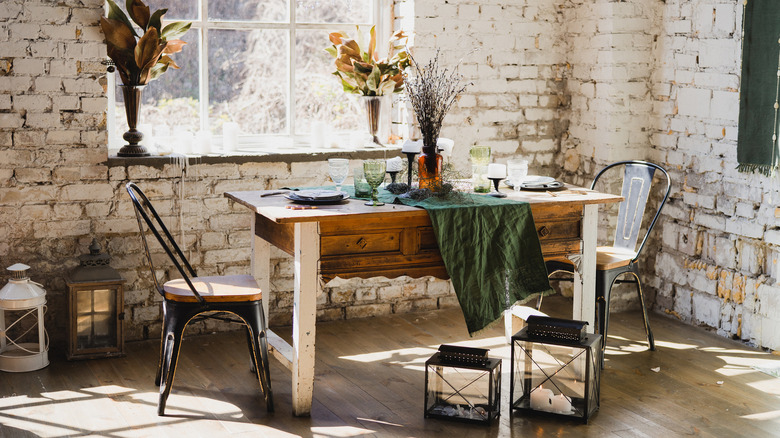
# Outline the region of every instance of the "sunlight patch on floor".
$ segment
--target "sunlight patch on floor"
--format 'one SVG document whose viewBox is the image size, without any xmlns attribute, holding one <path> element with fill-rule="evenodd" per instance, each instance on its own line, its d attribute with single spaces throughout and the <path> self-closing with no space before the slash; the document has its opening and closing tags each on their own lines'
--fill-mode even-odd
<svg viewBox="0 0 780 438">
<path fill-rule="evenodd" d="M 65 391 L 47 392 L 41 393 L 41 396 L 45 397 L 53 401 L 60 401 L 73 400 L 82 398 L 91 397 L 91 395 L 86 394 L 75 391 L 67 390 L 63 390 Z"/>
<path fill-rule="evenodd" d="M 655 340 L 656 347 L 668 348 L 671 349 L 678 350 L 695 349 L 700 347 L 694 344 L 688 344 L 672 342 L 665 341 Z"/>
<path fill-rule="evenodd" d="M 771 411 L 760 413 L 746 415 L 739 417 L 742 418 L 754 420 L 760 420 L 764 421 L 776 419 L 780 419 L 780 409 L 775 411 Z"/>
<path fill-rule="evenodd" d="M 348 426 L 338 426 L 334 427 L 312 427 L 311 430 L 314 437 L 353 437 L 378 433 L 376 431 L 367 429 Z"/>
<path fill-rule="evenodd" d="M 88 388 L 82 388 L 81 390 L 89 393 L 105 395 L 114 395 L 127 393 L 137 391 L 133 389 L 115 385 L 106 385 L 104 386 Z"/>
</svg>

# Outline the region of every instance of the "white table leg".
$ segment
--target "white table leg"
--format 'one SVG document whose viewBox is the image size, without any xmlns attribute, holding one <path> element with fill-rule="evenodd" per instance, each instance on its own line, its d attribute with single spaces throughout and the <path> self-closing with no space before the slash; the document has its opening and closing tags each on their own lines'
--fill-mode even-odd
<svg viewBox="0 0 780 438">
<path fill-rule="evenodd" d="M 294 234 L 294 295 L 293 328 L 292 398 L 293 412 L 294 416 L 306 416 L 310 414 L 312 401 L 315 359 L 315 343 L 316 299 L 319 286 L 318 269 L 320 250 L 318 222 L 295 223 Z"/>
<path fill-rule="evenodd" d="M 588 325 L 587 332 L 595 333 L 595 315 L 596 251 L 598 210 L 598 204 L 585 204 L 584 208 L 582 226 L 582 257 L 578 268 L 574 274 L 574 290 L 573 319 L 587 321 Z"/>
<path fill-rule="evenodd" d="M 271 244 L 267 241 L 257 236 L 255 228 L 257 223 L 253 215 L 251 229 L 251 263 L 252 273 L 262 292 L 263 304 L 263 308 L 266 324 L 268 324 L 269 318 L 270 286 L 271 269 L 270 262 L 270 250 Z"/>
</svg>

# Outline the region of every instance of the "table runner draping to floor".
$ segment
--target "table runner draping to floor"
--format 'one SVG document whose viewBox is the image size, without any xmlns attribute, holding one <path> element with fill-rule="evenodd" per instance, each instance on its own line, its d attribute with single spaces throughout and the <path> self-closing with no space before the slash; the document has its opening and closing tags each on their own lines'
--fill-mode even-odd
<svg viewBox="0 0 780 438">
<path fill-rule="evenodd" d="M 433 197 L 420 201 L 399 197 L 380 188 L 379 199 L 386 203 L 397 203 L 424 208 L 429 214 L 442 258 L 464 315 L 468 330 L 472 336 L 498 322 L 502 321 L 503 312 L 513 305 L 522 304 L 541 295 L 552 293 L 529 203 L 469 193 L 460 192 L 444 198 Z M 354 197 L 354 188 L 344 185 L 343 189 Z"/>
</svg>

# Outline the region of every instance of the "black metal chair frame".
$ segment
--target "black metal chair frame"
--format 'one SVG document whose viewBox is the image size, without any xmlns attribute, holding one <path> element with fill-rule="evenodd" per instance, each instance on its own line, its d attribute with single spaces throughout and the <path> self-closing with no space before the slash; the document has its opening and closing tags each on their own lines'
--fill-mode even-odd
<svg viewBox="0 0 780 438">
<path fill-rule="evenodd" d="M 602 169 L 595 177 L 590 187 L 594 189 L 599 179 L 609 170 L 621 166 L 625 167 L 621 194 L 625 199 L 620 203 L 613 247 L 627 249 L 632 251 L 636 250 L 636 254 L 627 265 L 605 270 L 597 270 L 596 277 L 597 323 L 599 333 L 603 335 L 602 350 L 602 366 L 609 320 L 609 306 L 611 290 L 615 283 L 636 283 L 647 338 L 650 350 L 655 350 L 654 338 L 650 327 L 641 284 L 638 262 L 649 236 L 671 192 L 671 180 L 665 168 L 651 162 L 635 160 L 628 160 L 613 163 Z M 636 246 L 655 171 L 661 171 L 666 184 L 664 195 L 637 249 Z M 554 260 L 546 263 L 549 275 L 559 271 L 573 272 L 573 264 Z M 624 274 L 630 274 L 634 279 L 624 281 L 617 278 Z"/>
<path fill-rule="evenodd" d="M 269 367 L 265 318 L 262 306 L 262 300 L 238 301 L 206 301 L 196 289 L 192 281 L 197 275 L 160 217 L 143 191 L 134 182 L 127 182 L 126 189 L 133 203 L 145 252 L 156 290 L 163 298 L 163 327 L 161 341 L 161 353 L 155 382 L 160 388 L 160 395 L 158 405 L 158 415 L 162 416 L 171 390 L 184 330 L 189 322 L 202 318 L 214 318 L 226 321 L 237 322 L 245 325 L 253 371 L 259 380 L 268 412 L 274 411 Z M 164 287 L 158 280 L 152 257 L 144 228 L 144 223 L 156 238 L 179 272 L 193 294 L 196 302 L 178 301 L 166 298 Z M 235 315 L 239 319 L 224 317 L 225 313 Z"/>
</svg>

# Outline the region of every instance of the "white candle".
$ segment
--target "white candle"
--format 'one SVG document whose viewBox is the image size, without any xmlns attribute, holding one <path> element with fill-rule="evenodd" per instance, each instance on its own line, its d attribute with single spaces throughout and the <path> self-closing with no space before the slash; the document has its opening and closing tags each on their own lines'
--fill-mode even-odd
<svg viewBox="0 0 780 438">
<path fill-rule="evenodd" d="M 387 161 L 386 168 L 387 172 L 400 172 L 403 168 L 403 162 L 401 158 L 399 157 L 392 157 L 394 158 L 387 159 Z"/>
<path fill-rule="evenodd" d="M 196 135 L 195 147 L 198 149 L 194 152 L 201 154 L 211 154 L 211 133 L 204 131 L 199 131 Z"/>
<path fill-rule="evenodd" d="M 317 120 L 312 122 L 311 127 L 310 139 L 311 147 L 315 149 L 321 149 L 325 147 L 326 143 L 325 126 L 325 122 Z"/>
<path fill-rule="evenodd" d="M 236 150 L 238 146 L 238 139 L 240 130 L 238 124 L 234 122 L 225 122 L 223 125 L 223 138 L 222 144 L 223 152 L 231 152 Z"/>
<path fill-rule="evenodd" d="M 416 141 L 408 140 L 403 144 L 402 148 L 402 152 L 407 153 L 420 153 L 421 151 L 422 145 L 420 141 Z"/>
<path fill-rule="evenodd" d="M 564 414 L 571 414 L 571 403 L 569 399 L 565 395 L 561 393 L 561 394 L 554 396 L 552 400 L 552 411 L 557 413 Z"/>
<path fill-rule="evenodd" d="M 441 149 L 441 155 L 445 157 L 451 157 L 454 144 L 454 140 L 446 138 L 437 138 L 437 149 Z"/>
<path fill-rule="evenodd" d="M 506 164 L 492 163 L 488 165 L 488 178 L 506 178 Z"/>
<path fill-rule="evenodd" d="M 539 387 L 533 390 L 530 395 L 531 409 L 539 411 L 552 411 L 553 392 L 548 389 L 544 389 L 541 385 Z"/>
</svg>

